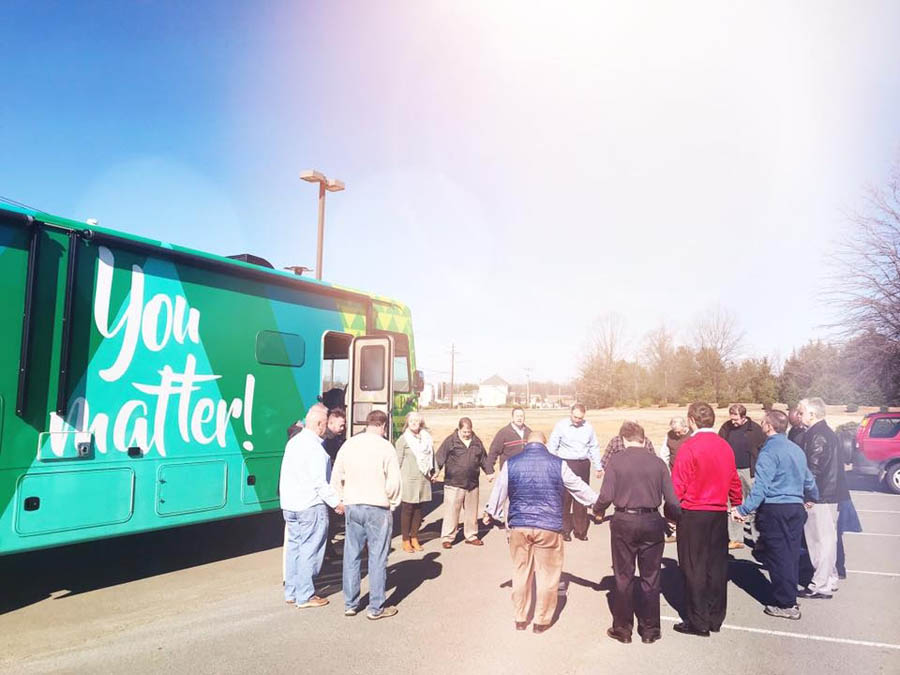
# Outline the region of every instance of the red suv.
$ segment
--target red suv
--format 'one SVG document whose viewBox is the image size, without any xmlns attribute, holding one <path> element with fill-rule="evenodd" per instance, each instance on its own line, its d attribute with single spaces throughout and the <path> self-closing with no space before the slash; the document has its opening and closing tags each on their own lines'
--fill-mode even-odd
<svg viewBox="0 0 900 675">
<path fill-rule="evenodd" d="M 900 412 L 872 413 L 865 416 L 857 431 L 855 440 L 856 452 L 854 452 L 854 470 L 864 474 L 875 475 L 884 480 L 887 487 L 896 494 L 900 494 Z"/>
</svg>

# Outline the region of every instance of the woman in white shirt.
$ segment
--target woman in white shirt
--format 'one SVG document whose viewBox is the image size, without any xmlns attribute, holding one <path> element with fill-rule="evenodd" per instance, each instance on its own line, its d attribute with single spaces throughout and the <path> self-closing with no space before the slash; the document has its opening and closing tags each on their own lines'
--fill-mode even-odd
<svg viewBox="0 0 900 675">
<path fill-rule="evenodd" d="M 431 484 L 434 473 L 434 452 L 432 438 L 426 428 L 422 414 L 414 411 L 408 414 L 404 431 L 396 443 L 397 455 L 401 470 L 401 531 L 403 551 L 411 552 L 424 550 L 418 540 L 418 534 L 423 515 L 422 506 L 432 500 Z"/>
</svg>

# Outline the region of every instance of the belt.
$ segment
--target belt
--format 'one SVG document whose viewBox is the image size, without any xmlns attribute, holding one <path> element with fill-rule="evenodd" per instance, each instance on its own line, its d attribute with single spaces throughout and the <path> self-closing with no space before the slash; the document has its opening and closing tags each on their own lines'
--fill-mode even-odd
<svg viewBox="0 0 900 675">
<path fill-rule="evenodd" d="M 615 512 L 622 512 L 632 514 L 639 514 L 658 513 L 658 508 L 633 508 L 615 507 Z"/>
</svg>

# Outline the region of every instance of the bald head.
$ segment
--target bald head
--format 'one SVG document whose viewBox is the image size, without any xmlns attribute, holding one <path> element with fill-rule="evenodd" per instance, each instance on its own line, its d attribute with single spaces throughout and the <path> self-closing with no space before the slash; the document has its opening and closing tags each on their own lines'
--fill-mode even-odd
<svg viewBox="0 0 900 675">
<path fill-rule="evenodd" d="M 305 427 L 313 432 L 321 438 L 324 437 L 327 424 L 328 414 L 328 408 L 321 403 L 317 403 L 309 408 L 306 415 L 305 422 Z"/>
<path fill-rule="evenodd" d="M 527 443 L 537 443 L 546 444 L 546 437 L 544 433 L 540 431 L 532 431 L 528 436 L 526 440 Z"/>
</svg>

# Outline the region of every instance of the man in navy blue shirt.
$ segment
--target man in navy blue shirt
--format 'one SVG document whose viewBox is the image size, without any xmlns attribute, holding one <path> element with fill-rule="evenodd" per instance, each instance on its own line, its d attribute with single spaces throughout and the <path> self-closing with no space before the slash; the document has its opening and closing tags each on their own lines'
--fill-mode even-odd
<svg viewBox="0 0 900 675">
<path fill-rule="evenodd" d="M 780 618 L 799 619 L 801 615 L 796 602 L 799 571 L 798 572 L 801 541 L 807 516 L 806 510 L 819 496 L 815 479 L 808 467 L 804 451 L 784 435 L 788 425 L 788 417 L 781 411 L 769 410 L 760 425 L 767 438 L 760 450 L 755 469 L 755 480 L 747 499 L 732 511 L 733 519 L 743 521 L 751 512 L 756 511 L 756 523 L 763 545 L 763 557 L 770 576 L 772 603 L 765 606 L 764 613 Z"/>
</svg>

